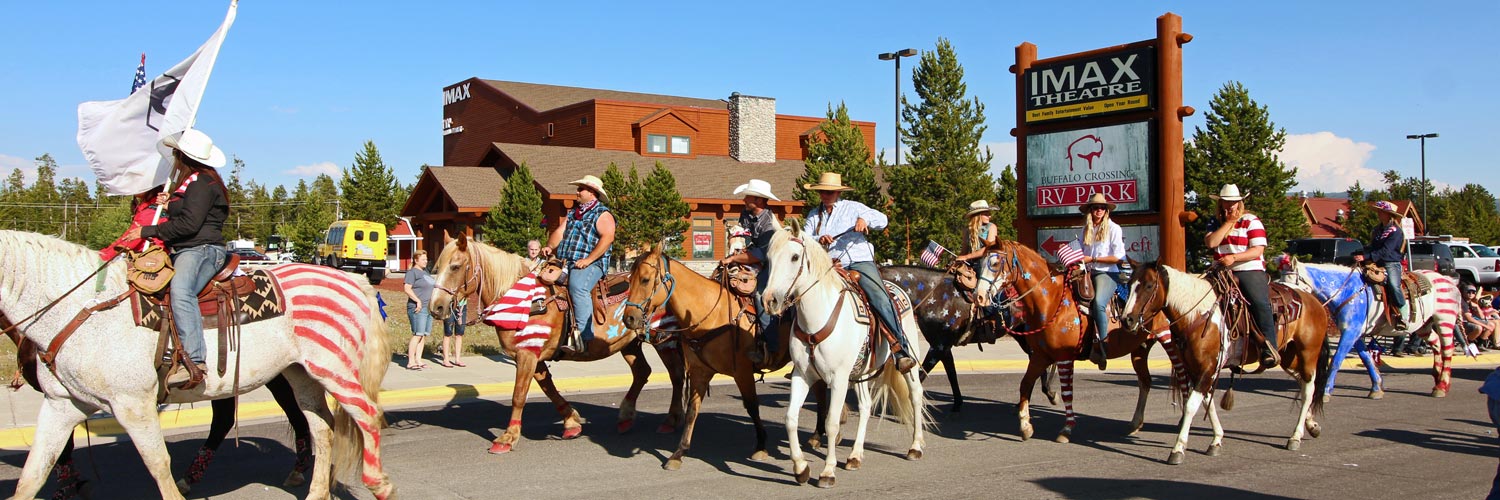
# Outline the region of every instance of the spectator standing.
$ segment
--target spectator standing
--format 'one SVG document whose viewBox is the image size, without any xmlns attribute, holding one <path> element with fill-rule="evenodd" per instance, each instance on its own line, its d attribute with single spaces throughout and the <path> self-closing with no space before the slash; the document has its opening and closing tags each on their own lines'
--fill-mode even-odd
<svg viewBox="0 0 1500 500">
<path fill-rule="evenodd" d="M 427 252 L 419 249 L 414 255 L 412 268 L 407 270 L 404 281 L 404 291 L 408 298 L 407 305 L 407 315 L 413 332 L 408 347 L 408 359 L 407 370 L 420 370 L 426 368 L 426 364 L 422 360 L 426 339 L 430 335 L 432 327 L 432 317 L 428 308 L 436 284 L 435 279 L 425 268 L 428 264 Z"/>
<path fill-rule="evenodd" d="M 540 268 L 543 261 L 541 254 L 541 246 L 539 240 L 533 239 L 527 242 L 527 255 L 525 258 L 526 263 L 530 271 L 535 271 Z"/>
<path fill-rule="evenodd" d="M 439 364 L 445 367 L 463 367 L 467 365 L 461 361 L 462 347 L 468 313 L 468 297 L 458 298 L 453 304 L 452 313 L 443 321 L 444 336 L 442 344 L 443 359 Z"/>
</svg>

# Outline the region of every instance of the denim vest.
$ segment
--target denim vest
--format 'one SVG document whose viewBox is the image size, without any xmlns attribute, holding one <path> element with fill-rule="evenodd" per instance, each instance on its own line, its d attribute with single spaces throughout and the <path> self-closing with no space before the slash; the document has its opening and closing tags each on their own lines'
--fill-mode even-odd
<svg viewBox="0 0 1500 500">
<path fill-rule="evenodd" d="M 582 218 L 574 218 L 572 209 L 566 213 L 566 227 L 563 240 L 557 251 L 558 256 L 569 262 L 575 262 L 586 258 L 599 243 L 600 235 L 597 229 L 596 222 L 601 215 L 610 210 L 602 203 L 597 203 L 593 208 L 583 214 Z M 606 269 L 609 265 L 610 250 L 606 249 L 599 261 Z"/>
</svg>

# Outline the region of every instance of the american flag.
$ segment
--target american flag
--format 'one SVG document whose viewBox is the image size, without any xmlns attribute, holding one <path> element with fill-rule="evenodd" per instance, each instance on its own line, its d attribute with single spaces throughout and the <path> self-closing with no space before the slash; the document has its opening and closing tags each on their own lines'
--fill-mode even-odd
<svg viewBox="0 0 1500 500">
<path fill-rule="evenodd" d="M 920 260 L 929 266 L 937 267 L 941 253 L 948 250 L 936 242 L 930 240 L 929 244 L 919 256 Z"/>
<path fill-rule="evenodd" d="M 1082 251 L 1071 244 L 1064 244 L 1057 248 L 1056 253 L 1061 263 L 1066 266 L 1080 262 L 1085 255 Z"/>
<path fill-rule="evenodd" d="M 140 63 L 135 73 L 131 91 L 132 94 L 146 84 L 146 80 L 145 63 L 146 55 L 142 52 Z"/>
</svg>

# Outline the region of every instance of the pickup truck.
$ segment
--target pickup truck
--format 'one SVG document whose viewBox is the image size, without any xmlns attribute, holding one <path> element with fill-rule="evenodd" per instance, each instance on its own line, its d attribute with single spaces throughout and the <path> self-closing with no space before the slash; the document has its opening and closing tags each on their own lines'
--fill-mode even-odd
<svg viewBox="0 0 1500 500">
<path fill-rule="evenodd" d="M 1453 256 L 1455 269 L 1462 281 L 1483 286 L 1489 286 L 1500 283 L 1500 255 L 1484 245 L 1464 242 L 1451 241 L 1446 242 Z"/>
</svg>

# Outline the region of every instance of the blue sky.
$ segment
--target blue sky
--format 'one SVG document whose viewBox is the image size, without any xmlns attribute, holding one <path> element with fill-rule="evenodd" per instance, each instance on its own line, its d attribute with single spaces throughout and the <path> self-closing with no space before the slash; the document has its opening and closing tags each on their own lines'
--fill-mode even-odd
<svg viewBox="0 0 1500 500">
<path fill-rule="evenodd" d="M 1406 134 L 1437 132 L 1442 136 L 1428 141 L 1427 176 L 1444 185 L 1478 182 L 1500 193 L 1500 170 L 1494 157 L 1500 101 L 1494 94 L 1500 1 L 1447 2 L 1431 6 L 1414 2 L 1075 2 L 1062 9 L 1057 2 L 759 2 L 752 5 L 711 2 L 308 2 L 245 0 L 221 53 L 197 121 L 229 153 L 247 161 L 247 175 L 263 183 L 294 185 L 299 179 L 349 166 L 364 140 L 373 140 L 403 182 L 412 183 L 420 165 L 441 163 L 441 88 L 472 77 L 713 98 L 736 92 L 777 98 L 778 113 L 821 116 L 829 102 L 845 101 L 855 119 L 877 122 L 877 148 L 892 149 L 893 65 L 875 54 L 909 47 L 930 51 L 940 36 L 954 41 L 970 92 L 986 105 L 988 143 L 1000 162 L 1014 159 L 1015 79 L 1007 70 L 1019 42 L 1036 43 L 1043 58 L 1154 37 L 1155 18 L 1168 10 L 1184 17 L 1184 29 L 1197 38 L 1184 49 L 1184 101 L 1200 111 L 1186 122 L 1188 135 L 1202 123 L 1212 93 L 1228 80 L 1240 80 L 1290 135 L 1283 159 L 1302 168 L 1299 179 L 1307 189 L 1341 191 L 1355 180 L 1374 181 L 1384 169 L 1419 176 L 1419 147 Z M 194 51 L 222 21 L 228 1 L 4 2 L 0 9 L 0 169 L 31 168 L 32 158 L 49 152 L 62 164 L 62 175 L 93 179 L 75 143 L 77 106 L 81 101 L 124 98 L 140 54 L 146 52 L 148 75 L 155 76 Z M 913 57 L 902 61 L 902 89 L 910 92 Z"/>
</svg>

